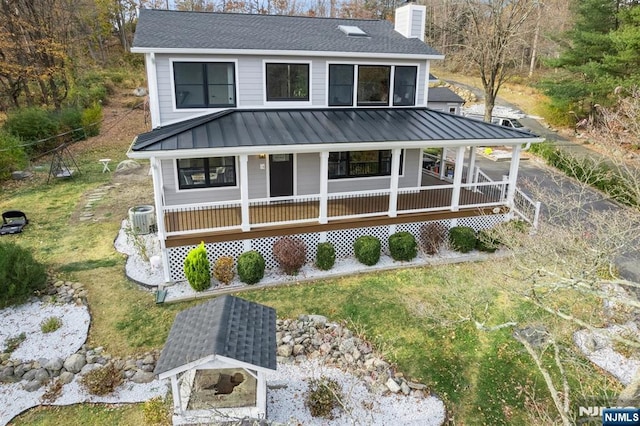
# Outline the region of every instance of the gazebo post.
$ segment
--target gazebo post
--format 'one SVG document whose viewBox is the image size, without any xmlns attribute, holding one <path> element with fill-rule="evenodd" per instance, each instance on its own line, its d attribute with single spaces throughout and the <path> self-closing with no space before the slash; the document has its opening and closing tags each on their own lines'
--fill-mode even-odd
<svg viewBox="0 0 640 426">
<path fill-rule="evenodd" d="M 172 393 L 173 395 L 174 414 L 177 413 L 181 416 L 183 415 L 182 405 L 180 395 L 178 383 L 177 375 L 172 375 L 171 378 Z"/>
</svg>

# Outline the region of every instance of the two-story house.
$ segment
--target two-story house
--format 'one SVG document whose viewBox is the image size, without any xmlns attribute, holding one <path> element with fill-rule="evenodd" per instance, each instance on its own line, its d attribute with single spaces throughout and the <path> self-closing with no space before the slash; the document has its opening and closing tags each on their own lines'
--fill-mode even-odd
<svg viewBox="0 0 640 426">
<path fill-rule="evenodd" d="M 153 178 L 158 232 L 167 282 L 184 279 L 183 260 L 190 248 L 204 240 L 212 261 L 222 254 L 236 256 L 249 249 L 258 249 L 265 257 L 269 266 L 275 266 L 271 251 L 274 240 L 284 235 L 295 235 L 306 240 L 311 260 L 318 242 L 329 241 L 335 245 L 338 256 L 351 256 L 353 239 L 363 234 L 378 235 L 384 244 L 391 233 L 404 230 L 418 234 L 422 224 L 439 220 L 449 226 L 462 223 L 481 230 L 496 224 L 512 213 L 521 145 L 542 141 L 530 134 L 427 108 L 430 62 L 444 57 L 423 42 L 426 7 L 407 3 L 396 11 L 395 22 L 367 20 L 149 10 L 140 11 L 132 52 L 145 54 L 148 81 L 152 130 L 136 137 L 127 155 L 133 159 L 149 159 Z M 476 169 L 476 146 L 511 146 L 513 154 L 508 179 L 492 182 Z M 447 152 L 452 158 L 444 167 L 423 168 L 423 150 Z"/>
</svg>

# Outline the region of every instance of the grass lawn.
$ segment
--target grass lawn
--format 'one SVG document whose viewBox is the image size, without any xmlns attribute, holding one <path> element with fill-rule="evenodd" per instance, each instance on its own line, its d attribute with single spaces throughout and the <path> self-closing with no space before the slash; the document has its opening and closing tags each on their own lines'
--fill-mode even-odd
<svg viewBox="0 0 640 426">
<path fill-rule="evenodd" d="M 548 413 L 554 418 L 552 404 L 541 376 L 522 346 L 511 335 L 511 327 L 490 332 L 479 330 L 475 321 L 491 326 L 515 320 L 519 327 L 543 325 L 557 336 L 570 381 L 583 392 L 612 393 L 618 390 L 617 385 L 594 368 L 577 354 L 571 339 L 573 328 L 538 310 L 524 298 L 527 282 L 517 278 L 515 265 L 510 258 L 491 262 L 473 263 L 365 274 L 243 293 L 241 296 L 276 308 L 280 318 L 312 313 L 326 315 L 330 320 L 344 322 L 354 331 L 372 342 L 376 348 L 406 376 L 426 384 L 445 401 L 452 424 L 540 424 Z M 84 172 L 73 179 L 45 184 L 46 172 L 30 182 L 6 185 L 0 195 L 0 210 L 21 209 L 27 212 L 31 222 L 23 234 L 1 238 L 28 248 L 59 277 L 84 283 L 90 293 L 88 299 L 92 316 L 89 345 L 104 346 L 107 352 L 117 356 L 131 355 L 162 347 L 177 312 L 196 303 L 156 306 L 150 293 L 128 282 L 124 277 L 124 257 L 114 251 L 113 242 L 124 215 L 116 209 L 121 200 L 106 197 L 102 202 L 113 206 L 114 214 L 103 216 L 100 221 L 80 223 L 75 219 L 86 194 L 109 182 L 113 175 L 103 174 L 89 140 L 77 146 L 74 151 Z M 143 404 L 118 406 L 85 404 L 65 407 L 31 409 L 15 420 L 15 425 L 81 425 L 144 424 Z M 571 298 L 557 300 L 571 313 L 587 311 L 597 315 L 600 308 L 598 301 L 581 299 L 577 302 Z M 123 160 L 127 143 L 100 150 L 99 156 Z M 543 358 L 555 377 L 557 373 L 552 367 L 552 354 L 545 354 Z"/>
</svg>

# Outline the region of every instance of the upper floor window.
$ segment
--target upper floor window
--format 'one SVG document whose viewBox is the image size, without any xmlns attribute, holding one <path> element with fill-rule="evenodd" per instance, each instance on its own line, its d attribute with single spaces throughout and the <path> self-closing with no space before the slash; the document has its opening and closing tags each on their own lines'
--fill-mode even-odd
<svg viewBox="0 0 640 426">
<path fill-rule="evenodd" d="M 353 106 L 354 72 L 354 65 L 333 64 L 329 64 L 329 106 Z"/>
<path fill-rule="evenodd" d="M 358 67 L 358 80 L 357 101 L 358 105 L 389 105 L 390 79 L 391 66 L 375 66 L 363 65 Z"/>
<path fill-rule="evenodd" d="M 417 67 L 413 66 L 396 66 L 394 76 L 394 99 L 393 106 L 410 106 L 415 105 L 417 71 Z"/>
<path fill-rule="evenodd" d="M 309 101 L 309 64 L 289 63 L 266 63 L 266 83 L 267 101 Z"/>
<path fill-rule="evenodd" d="M 177 159 L 177 166 L 179 185 L 179 189 L 187 189 L 212 187 L 235 186 L 236 182 L 235 160 L 233 156 L 225 157 L 196 158 L 186 159 Z"/>
<path fill-rule="evenodd" d="M 392 154 L 391 150 L 381 150 L 377 151 L 358 151 L 330 152 L 328 164 L 329 174 L 329 179 L 356 177 L 387 176 L 391 175 L 391 168 Z M 400 158 L 400 169 L 402 171 L 403 151 Z"/>
<path fill-rule="evenodd" d="M 235 96 L 235 75 L 233 63 L 225 63 L 173 62 L 176 108 L 199 108 L 222 107 L 232 107 L 236 105 Z"/>
</svg>

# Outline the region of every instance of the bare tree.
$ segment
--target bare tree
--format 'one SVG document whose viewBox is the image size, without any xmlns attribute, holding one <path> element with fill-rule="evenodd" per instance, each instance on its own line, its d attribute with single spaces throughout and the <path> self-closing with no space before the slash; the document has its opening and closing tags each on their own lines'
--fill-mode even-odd
<svg viewBox="0 0 640 426">
<path fill-rule="evenodd" d="M 514 68 L 519 56 L 516 52 L 520 50 L 528 36 L 522 33 L 527 21 L 535 8 L 536 0 L 490 0 L 486 1 L 472 0 L 465 0 L 466 6 L 464 13 L 468 24 L 465 28 L 465 35 L 464 56 L 473 63 L 480 76 L 485 94 L 485 120 L 490 121 L 496 98 L 499 90 Z"/>
</svg>

